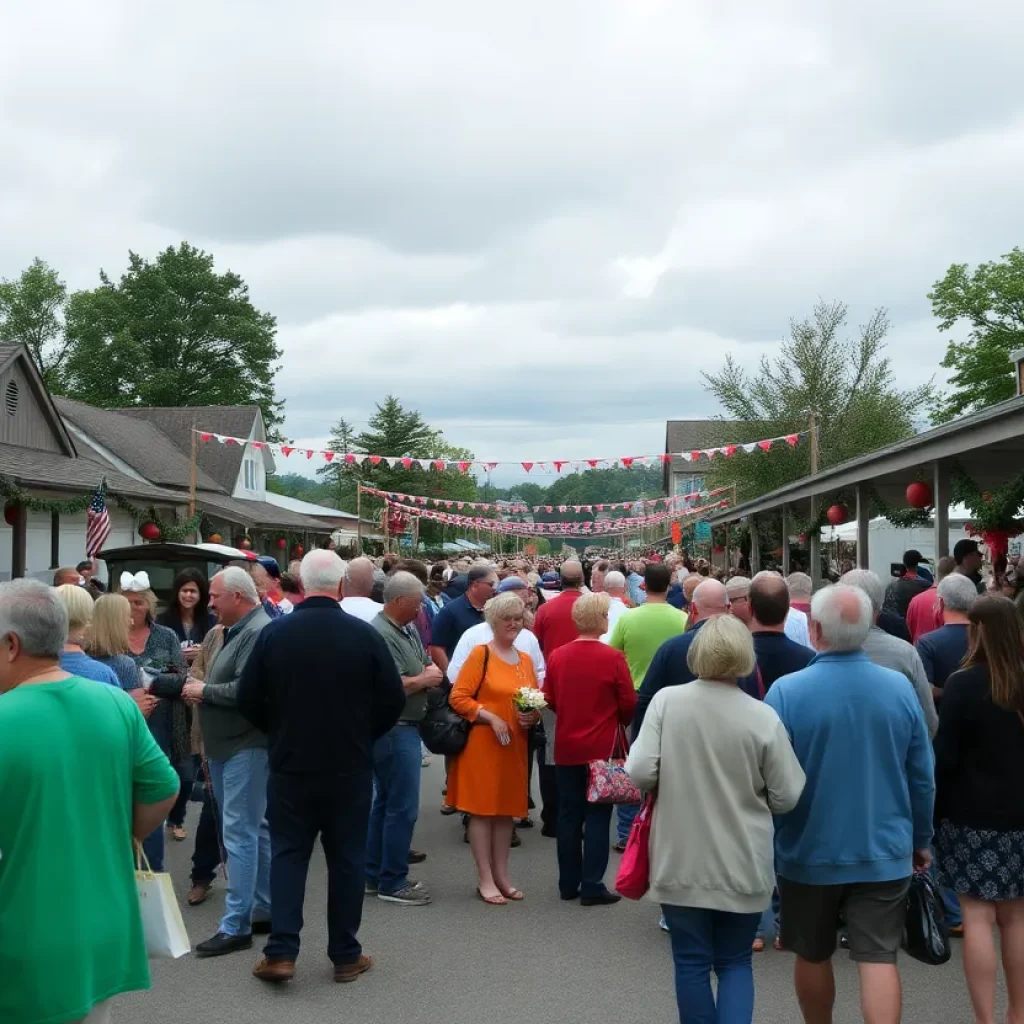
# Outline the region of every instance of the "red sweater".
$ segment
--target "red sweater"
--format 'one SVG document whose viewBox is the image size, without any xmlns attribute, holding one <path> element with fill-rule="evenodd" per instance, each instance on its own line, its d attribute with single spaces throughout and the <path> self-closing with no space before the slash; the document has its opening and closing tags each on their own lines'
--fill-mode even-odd
<svg viewBox="0 0 1024 1024">
<path fill-rule="evenodd" d="M 580 640 L 559 647 L 547 661 L 544 688 L 546 698 L 556 717 L 554 756 L 556 765 L 580 765 L 609 756 L 612 752 L 618 727 L 631 723 L 637 701 L 626 659 L 622 653 L 597 640 Z"/>
<path fill-rule="evenodd" d="M 546 601 L 537 611 L 533 631 L 539 641 L 546 662 L 558 648 L 577 639 L 580 634 L 572 617 L 573 604 L 582 595 L 580 590 L 569 590 Z"/>
</svg>

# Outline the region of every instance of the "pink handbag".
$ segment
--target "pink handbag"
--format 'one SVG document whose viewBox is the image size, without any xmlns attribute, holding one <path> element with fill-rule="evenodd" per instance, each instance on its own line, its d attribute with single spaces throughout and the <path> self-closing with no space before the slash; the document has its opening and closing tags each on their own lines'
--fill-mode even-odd
<svg viewBox="0 0 1024 1024">
<path fill-rule="evenodd" d="M 625 771 L 624 766 L 629 747 L 624 728 L 620 725 L 617 731 L 610 756 L 605 760 L 591 761 L 588 766 L 588 780 L 587 799 L 589 803 L 604 804 L 640 804 L 642 795 Z M 621 751 L 622 757 L 615 756 Z"/>
<path fill-rule="evenodd" d="M 616 878 L 615 890 L 627 899 L 640 900 L 647 892 L 650 885 L 650 857 L 649 846 L 655 797 L 649 793 L 644 799 L 643 805 L 633 822 Z"/>
</svg>

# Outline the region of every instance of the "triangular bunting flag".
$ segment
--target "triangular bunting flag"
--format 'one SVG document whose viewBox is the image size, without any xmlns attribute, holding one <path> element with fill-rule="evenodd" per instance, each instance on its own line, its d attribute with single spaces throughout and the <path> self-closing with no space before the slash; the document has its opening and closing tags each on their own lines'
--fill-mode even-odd
<svg viewBox="0 0 1024 1024">
<path fill-rule="evenodd" d="M 770 450 L 773 442 L 769 439 L 760 441 L 757 446 L 766 452 Z"/>
<path fill-rule="evenodd" d="M 346 453 L 344 457 L 345 464 L 355 464 L 357 460 L 355 455 L 351 453 Z"/>
<path fill-rule="evenodd" d="M 409 469 L 412 467 L 413 461 L 410 457 L 404 457 L 400 460 L 402 465 L 405 469 Z"/>
<path fill-rule="evenodd" d="M 623 457 L 620 461 L 625 468 L 631 468 L 635 459 L 629 458 Z"/>
<path fill-rule="evenodd" d="M 334 459 L 335 453 L 332 451 L 324 451 L 323 454 L 325 461 L 329 463 Z"/>
<path fill-rule="evenodd" d="M 434 460 L 432 464 L 435 469 L 442 471 L 446 469 L 446 462 L 443 460 L 437 459 L 439 460 Z"/>
<path fill-rule="evenodd" d="M 587 464 L 593 469 L 598 465 L 599 460 L 587 460 Z"/>
<path fill-rule="evenodd" d="M 382 457 L 378 455 L 372 455 L 368 457 L 371 464 L 375 466 L 379 465 L 382 460 Z"/>
<path fill-rule="evenodd" d="M 214 435 L 208 432 L 200 432 L 200 441 L 207 442 L 213 439 Z"/>
<path fill-rule="evenodd" d="M 522 462 L 521 464 L 525 471 L 529 473 L 535 464 L 532 462 Z"/>
<path fill-rule="evenodd" d="M 786 443 L 793 447 L 797 445 L 799 441 L 799 435 L 797 434 L 786 435 L 785 439 Z"/>
<path fill-rule="evenodd" d="M 723 450 L 724 454 L 728 457 L 733 455 L 736 450 L 736 446 L 732 445 L 727 445 Z"/>
<path fill-rule="evenodd" d="M 560 473 L 562 468 L 566 463 L 565 461 L 554 461 L 553 464 L 556 469 L 556 471 Z"/>
<path fill-rule="evenodd" d="M 287 446 L 282 446 L 281 451 L 282 455 L 286 458 L 295 450 L 293 447 Z"/>
<path fill-rule="evenodd" d="M 459 461 L 458 466 L 459 470 L 464 473 L 468 471 L 471 467 L 471 463 L 467 461 Z"/>
</svg>

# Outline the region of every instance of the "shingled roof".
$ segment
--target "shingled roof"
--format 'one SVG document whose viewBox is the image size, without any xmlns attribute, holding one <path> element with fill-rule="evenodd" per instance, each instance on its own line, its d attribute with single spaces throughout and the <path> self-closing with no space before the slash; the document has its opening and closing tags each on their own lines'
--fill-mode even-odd
<svg viewBox="0 0 1024 1024">
<path fill-rule="evenodd" d="M 219 514 L 233 522 L 243 525 L 260 528 L 282 527 L 329 534 L 335 527 L 325 521 L 265 502 L 227 497 L 218 493 L 207 493 L 199 492 L 197 496 L 197 506 L 214 515 Z"/>
<path fill-rule="evenodd" d="M 736 443 L 741 444 L 763 439 L 765 427 L 762 423 L 737 420 L 706 419 L 702 420 L 689 420 L 667 421 L 665 451 L 674 455 Z M 689 472 L 694 472 L 694 464 L 674 457 L 670 463 L 665 464 L 663 474 L 664 487 L 668 494 L 670 472 L 686 467 Z"/>
<path fill-rule="evenodd" d="M 256 440 L 266 440 L 262 424 L 262 415 L 258 406 L 208 406 L 183 408 L 139 407 L 120 411 L 125 415 L 149 422 L 162 432 L 183 452 L 191 453 L 191 433 L 194 423 L 196 429 L 229 436 L 249 438 L 255 423 L 257 428 Z M 206 442 L 198 444 L 197 463 L 225 492 L 232 493 L 237 482 L 244 453 L 242 446 Z M 269 472 L 274 470 L 274 463 L 269 451 L 264 448 L 264 463 Z"/>
<path fill-rule="evenodd" d="M 186 454 L 170 441 L 168 437 L 148 420 L 124 414 L 120 411 L 102 409 L 55 395 L 54 402 L 62 417 L 121 461 L 155 484 L 185 489 L 190 486 L 191 453 Z M 202 490 L 215 491 L 227 490 L 200 467 L 197 470 L 197 487 Z"/>
</svg>

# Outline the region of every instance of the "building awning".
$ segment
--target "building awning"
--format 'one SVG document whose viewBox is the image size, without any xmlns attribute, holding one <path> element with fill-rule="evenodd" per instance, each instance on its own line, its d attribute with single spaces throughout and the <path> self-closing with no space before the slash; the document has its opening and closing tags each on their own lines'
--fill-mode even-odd
<svg viewBox="0 0 1024 1024">
<path fill-rule="evenodd" d="M 326 535 L 332 533 L 333 527 L 326 522 L 265 502 L 233 498 L 207 492 L 198 492 L 196 500 L 197 507 L 213 516 L 219 516 L 240 525 L 257 528 L 282 529 L 318 533 Z"/>
</svg>

